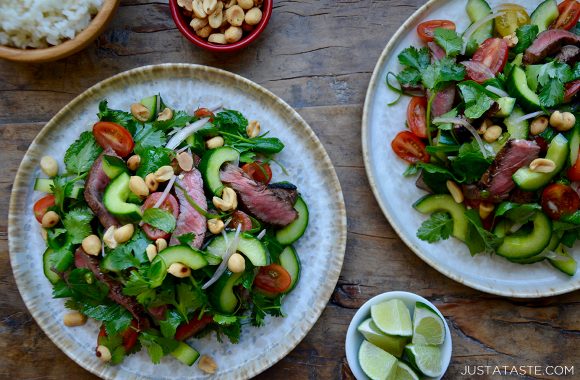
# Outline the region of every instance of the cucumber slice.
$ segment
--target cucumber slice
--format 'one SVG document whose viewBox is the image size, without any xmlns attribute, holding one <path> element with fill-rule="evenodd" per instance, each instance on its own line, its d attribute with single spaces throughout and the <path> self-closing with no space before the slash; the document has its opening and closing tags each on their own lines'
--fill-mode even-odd
<svg viewBox="0 0 580 380">
<path fill-rule="evenodd" d="M 121 158 L 113 156 L 105 155 L 104 154 L 102 162 L 102 166 L 103 170 L 107 176 L 111 179 L 115 178 L 120 174 L 124 172 L 128 172 L 128 169 L 125 163 Z"/>
<path fill-rule="evenodd" d="M 300 276 L 301 268 L 301 264 L 298 256 L 295 250 L 292 246 L 287 246 L 282 252 L 279 256 L 280 265 L 287 270 L 291 277 L 291 283 L 289 289 L 285 292 L 287 293 L 291 292 L 294 288 Z"/>
<path fill-rule="evenodd" d="M 267 265 L 267 253 L 265 248 L 261 241 L 249 234 L 241 232 L 237 250 L 247 257 L 254 266 L 263 266 Z M 227 247 L 226 240 L 223 235 L 218 235 L 208 245 L 206 249 L 212 256 L 208 256 L 207 260 L 210 265 L 218 265 L 221 261 L 221 257 L 223 257 Z M 235 231 L 226 233 L 227 241 L 232 241 L 235 235 Z M 216 256 L 220 258 L 211 257 Z"/>
<path fill-rule="evenodd" d="M 308 225 L 309 217 L 309 211 L 307 206 L 303 199 L 299 196 L 294 206 L 294 207 L 298 213 L 298 218 L 288 225 L 284 227 L 276 232 L 276 240 L 283 245 L 289 245 L 297 241 L 304 233 Z"/>
<path fill-rule="evenodd" d="M 556 250 L 557 254 L 562 257 L 559 259 L 548 259 L 551 264 L 557 269 L 566 274 L 570 276 L 574 276 L 577 270 L 577 263 L 575 259 L 570 255 L 561 243 Z"/>
<path fill-rule="evenodd" d="M 507 127 L 507 131 L 512 139 L 527 139 L 529 134 L 529 123 L 527 120 L 516 122 L 517 119 L 525 115 L 522 109 L 516 106 L 515 106 L 512 111 L 510 115 L 504 119 L 504 123 Z"/>
<path fill-rule="evenodd" d="M 50 248 L 47 248 L 43 255 L 43 271 L 47 279 L 53 284 L 61 280 L 60 276 L 51 269 L 53 268 L 59 272 L 64 272 L 73 264 L 74 258 L 72 253 L 67 251 L 65 252 L 58 253 L 54 251 Z"/>
<path fill-rule="evenodd" d="M 243 272 L 237 273 L 233 273 L 228 270 L 217 280 L 215 284 L 210 287 L 209 294 L 209 299 L 213 306 L 219 311 L 226 314 L 230 314 L 234 313 L 238 304 L 238 298 L 234 292 L 233 287 L 236 283 L 238 279 L 242 276 Z"/>
<path fill-rule="evenodd" d="M 54 183 L 52 179 L 44 178 L 36 178 L 35 181 L 34 190 L 50 194 L 53 193 L 52 187 Z M 71 198 L 78 199 L 79 195 L 83 192 L 84 188 L 82 186 L 74 185 L 71 192 L 70 196 L 67 197 Z"/>
<path fill-rule="evenodd" d="M 494 232 L 499 238 L 503 237 L 504 241 L 497 249 L 496 253 L 501 256 L 514 260 L 526 259 L 539 254 L 547 247 L 551 240 L 552 234 L 552 222 L 543 212 L 537 212 L 532 222 L 533 226 L 532 231 L 526 234 L 517 233 L 512 235 L 507 235 L 507 229 L 505 224 L 496 226 Z"/>
<path fill-rule="evenodd" d="M 513 97 L 517 98 L 524 109 L 532 111 L 540 109 L 540 103 L 538 95 L 529 87 L 525 71 L 521 67 L 515 66 L 512 69 L 507 81 L 507 87 L 509 94 Z"/>
<path fill-rule="evenodd" d="M 472 35 L 468 44 L 467 55 L 472 55 L 477 49 L 482 42 L 491 37 L 493 32 L 494 20 L 490 20 L 477 29 Z M 487 16 L 491 13 L 491 8 L 485 0 L 470 0 L 467 2 L 466 9 L 467 13 L 472 23 L 474 23 Z"/>
<path fill-rule="evenodd" d="M 532 257 L 524 259 L 510 259 L 511 262 L 522 264 L 530 264 L 542 261 L 546 258 L 546 254 L 551 251 L 555 251 L 560 243 L 563 234 L 559 232 L 552 232 L 552 236 L 547 246 L 540 254 L 532 256 Z M 506 222 L 503 221 L 499 223 Z"/>
<path fill-rule="evenodd" d="M 505 118 L 507 117 L 511 114 L 514 109 L 515 103 L 516 103 L 516 99 L 511 97 L 502 97 L 496 100 L 496 103 L 497 101 L 499 107 L 499 111 L 495 114 L 496 117 L 500 117 Z"/>
<path fill-rule="evenodd" d="M 140 102 L 141 104 L 147 108 L 150 112 L 150 116 L 148 120 L 146 121 L 151 121 L 156 119 L 157 115 L 157 111 L 158 95 L 154 95 L 149 97 L 143 98 Z"/>
<path fill-rule="evenodd" d="M 141 219 L 141 208 L 137 205 L 126 202 L 130 193 L 129 185 L 130 177 L 127 173 L 121 173 L 109 184 L 105 190 L 103 197 L 103 203 L 106 209 L 113 215 L 121 219 L 131 221 L 137 221 Z"/>
<path fill-rule="evenodd" d="M 163 260 L 167 268 L 174 263 L 181 263 L 194 270 L 200 269 L 208 265 L 208 263 L 203 254 L 203 253 L 196 249 L 182 245 L 167 247 L 157 255 L 154 260 Z"/>
<path fill-rule="evenodd" d="M 199 165 L 199 169 L 203 177 L 204 182 L 214 195 L 221 196 L 222 191 L 224 186 L 220 178 L 220 168 L 224 163 L 229 162 L 238 161 L 240 156 L 238 151 L 230 147 L 220 147 L 222 148 L 212 149 L 205 153 Z"/>
<path fill-rule="evenodd" d="M 569 152 L 568 141 L 562 134 L 558 134 L 552 141 L 550 144 L 545 158 L 554 162 L 556 166 L 555 170 L 550 173 L 542 173 L 532 172 L 528 167 L 524 167 L 517 170 L 513 177 L 514 182 L 523 190 L 528 191 L 534 191 L 548 184 L 563 168 L 569 156 Z"/>
<path fill-rule="evenodd" d="M 533 92 L 537 91 L 538 87 L 538 78 L 540 71 L 543 66 L 544 65 L 528 65 L 526 68 L 526 77 L 529 89 L 530 88 Z"/>
<path fill-rule="evenodd" d="M 559 17 L 559 12 L 556 0 L 546 0 L 539 5 L 533 12 L 530 17 L 532 25 L 537 25 L 539 29 L 539 33 L 544 31 Z"/>
<path fill-rule="evenodd" d="M 453 220 L 453 231 L 452 235 L 461 241 L 465 241 L 467 234 L 469 222 L 465 214 L 466 209 L 464 205 L 456 203 L 451 195 L 445 194 L 440 194 L 438 195 L 427 195 L 417 201 L 413 206 L 418 211 L 424 214 L 431 214 L 438 211 L 448 212 L 451 216 Z"/>
<path fill-rule="evenodd" d="M 577 122 L 574 128 L 571 132 L 571 133 L 569 141 L 570 149 L 569 161 L 571 166 L 572 166 L 576 163 L 578 156 L 580 145 L 580 124 L 578 123 Z"/>
<path fill-rule="evenodd" d="M 178 347 L 170 354 L 185 365 L 190 366 L 194 364 L 200 356 L 199 352 L 183 342 L 179 342 Z"/>
</svg>

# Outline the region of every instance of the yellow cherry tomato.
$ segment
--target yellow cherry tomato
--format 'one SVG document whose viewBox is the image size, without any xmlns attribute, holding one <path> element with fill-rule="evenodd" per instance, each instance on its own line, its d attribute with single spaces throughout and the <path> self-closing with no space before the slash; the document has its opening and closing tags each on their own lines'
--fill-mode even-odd
<svg viewBox="0 0 580 380">
<path fill-rule="evenodd" d="M 503 37 L 514 34 L 517 28 L 525 24 L 529 24 L 531 21 L 526 9 L 519 5 L 515 4 L 504 4 L 498 7 L 498 12 L 502 12 L 504 13 L 495 18 L 495 30 Z"/>
</svg>

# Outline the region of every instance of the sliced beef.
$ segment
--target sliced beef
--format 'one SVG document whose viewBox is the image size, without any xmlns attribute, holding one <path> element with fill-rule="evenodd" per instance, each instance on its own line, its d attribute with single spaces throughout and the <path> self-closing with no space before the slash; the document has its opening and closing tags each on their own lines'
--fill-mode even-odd
<svg viewBox="0 0 580 380">
<path fill-rule="evenodd" d="M 571 102 L 572 100 L 577 94 L 580 90 L 580 79 L 567 83 L 565 89 L 564 102 L 567 103 Z"/>
<path fill-rule="evenodd" d="M 298 213 L 294 208 L 287 196 L 280 196 L 279 192 L 274 191 L 263 184 L 255 181 L 249 177 L 238 167 L 227 163 L 220 173 L 221 180 L 227 185 L 235 190 L 242 204 L 248 212 L 260 220 L 268 224 L 279 226 L 285 226 L 289 224 L 298 217 Z"/>
<path fill-rule="evenodd" d="M 183 191 L 177 185 L 175 190 L 180 206 L 180 212 L 177 221 L 176 227 L 173 233 L 170 241 L 170 245 L 180 244 L 177 237 L 184 234 L 191 233 L 195 234 L 195 238 L 190 245 L 195 248 L 201 248 L 207 228 L 205 216 L 199 213 L 189 202 Z M 190 171 L 183 173 L 183 178 L 177 180 L 177 184 L 186 191 L 189 196 L 197 205 L 205 211 L 207 211 L 207 202 L 203 188 L 203 181 L 200 172 L 195 168 Z"/>
<path fill-rule="evenodd" d="M 559 61 L 567 64 L 571 66 L 574 66 L 576 62 L 580 61 L 580 47 L 572 45 L 565 45 L 561 50 L 555 58 L 555 59 Z"/>
<path fill-rule="evenodd" d="M 569 45 L 580 46 L 580 36 L 565 30 L 557 29 L 550 29 L 552 30 L 547 30 L 539 34 L 530 47 L 525 51 L 523 60 L 525 64 L 534 64 L 541 61 L 548 56 L 558 52 L 562 49 L 562 46 Z"/>
<path fill-rule="evenodd" d="M 85 184 L 84 196 L 89 206 L 106 230 L 111 226 L 118 226 L 120 225 L 116 218 L 107 211 L 103 203 L 103 194 L 110 180 L 104 171 L 102 161 L 104 155 L 108 155 L 118 157 L 118 156 L 112 149 L 108 148 L 96 159 L 86 179 Z"/>
<path fill-rule="evenodd" d="M 436 43 L 432 41 L 427 43 L 428 47 L 431 52 L 432 62 L 440 60 L 446 56 L 446 53 L 444 49 L 440 47 L 437 43 Z"/>
<path fill-rule="evenodd" d="M 508 197 L 510 192 L 516 186 L 511 176 L 520 168 L 526 166 L 538 156 L 541 148 L 534 142 L 525 140 L 509 140 L 498 154 L 488 170 L 483 175 L 478 185 L 479 189 L 489 191 L 490 195 L 488 199 L 493 202 L 498 202 L 504 200 Z"/>
<path fill-rule="evenodd" d="M 456 88 L 455 83 L 444 88 L 437 92 L 433 101 L 431 111 L 433 117 L 437 117 L 442 115 L 450 111 L 453 107 L 455 100 L 456 92 Z M 429 99 L 431 95 L 429 91 L 427 95 Z"/>
<path fill-rule="evenodd" d="M 82 268 L 89 269 L 95 276 L 98 280 L 108 285 L 109 289 L 108 298 L 127 309 L 131 313 L 138 323 L 139 329 L 145 329 L 150 326 L 150 322 L 141 304 L 133 297 L 124 295 L 122 291 L 123 285 L 116 280 L 101 272 L 98 259 L 96 257 L 90 256 L 84 251 L 82 247 L 79 247 L 75 252 L 75 266 L 78 268 Z"/>
<path fill-rule="evenodd" d="M 296 186 L 290 183 L 283 182 L 281 183 L 274 183 L 267 186 L 272 191 L 279 197 L 283 199 L 293 205 L 295 204 L 298 196 L 298 191 Z"/>
</svg>

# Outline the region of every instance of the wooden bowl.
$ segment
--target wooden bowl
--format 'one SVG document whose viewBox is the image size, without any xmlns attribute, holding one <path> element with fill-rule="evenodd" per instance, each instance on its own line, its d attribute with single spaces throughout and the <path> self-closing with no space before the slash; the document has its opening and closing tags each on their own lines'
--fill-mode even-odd
<svg viewBox="0 0 580 380">
<path fill-rule="evenodd" d="M 53 61 L 69 56 L 81 50 L 91 43 L 95 38 L 103 32 L 113 15 L 119 4 L 120 0 L 104 0 L 102 8 L 100 10 L 92 20 L 86 29 L 82 30 L 75 38 L 66 41 L 62 44 L 45 48 L 35 48 L 23 49 L 4 46 L 0 45 L 0 58 L 20 62 L 37 63 Z"/>
</svg>

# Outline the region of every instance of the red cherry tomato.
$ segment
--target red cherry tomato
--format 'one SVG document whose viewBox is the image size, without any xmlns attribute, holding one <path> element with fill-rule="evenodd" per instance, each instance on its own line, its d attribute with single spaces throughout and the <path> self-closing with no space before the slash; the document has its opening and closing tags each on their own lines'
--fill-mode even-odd
<svg viewBox="0 0 580 380">
<path fill-rule="evenodd" d="M 139 329 L 137 321 L 133 320 L 130 325 L 122 334 L 123 346 L 126 352 L 128 352 L 134 347 L 137 342 L 139 333 Z"/>
<path fill-rule="evenodd" d="M 122 157 L 126 157 L 133 151 L 134 145 L 133 139 L 129 131 L 120 125 L 112 122 L 101 121 L 94 124 L 93 129 L 93 134 L 98 144 L 105 149 L 109 147 L 113 149 L 115 153 Z"/>
<path fill-rule="evenodd" d="M 570 180 L 573 181 L 580 181 L 580 152 L 579 155 L 574 165 L 568 169 L 567 175 Z"/>
<path fill-rule="evenodd" d="M 242 169 L 245 173 L 256 181 L 264 184 L 268 184 L 272 177 L 272 172 L 270 167 L 268 163 L 263 163 L 260 161 L 256 161 L 251 163 L 248 163 L 242 166 Z"/>
<path fill-rule="evenodd" d="M 429 162 L 430 158 L 426 151 L 426 147 L 423 141 L 414 134 L 408 131 L 402 131 L 404 132 L 399 132 L 391 144 L 393 151 L 402 159 L 410 163 L 415 163 L 419 161 Z"/>
<path fill-rule="evenodd" d="M 424 97 L 413 97 L 410 102 L 407 109 L 407 122 L 410 129 L 415 135 L 421 138 L 427 138 L 426 123 L 426 117 L 427 99 Z"/>
<path fill-rule="evenodd" d="M 247 231 L 252 229 L 252 222 L 249 216 L 245 213 L 241 211 L 237 210 L 232 215 L 232 219 L 227 227 L 231 227 L 233 229 L 237 229 L 238 225 L 241 225 L 241 231 Z"/>
<path fill-rule="evenodd" d="M 46 213 L 48 208 L 54 206 L 55 204 L 55 199 L 54 195 L 50 194 L 47 195 L 40 199 L 34 204 L 33 209 L 35 216 L 38 222 L 41 223 L 43 217 Z"/>
<path fill-rule="evenodd" d="M 552 29 L 562 29 L 569 30 L 573 28 L 580 19 L 580 2 L 573 0 L 566 0 L 558 5 L 559 16 L 556 20 L 550 27 Z"/>
<path fill-rule="evenodd" d="M 543 211 L 552 219 L 556 220 L 561 218 L 563 215 L 567 215 L 576 212 L 580 204 L 580 198 L 576 192 L 569 186 L 558 183 L 554 183 L 545 188 L 542 193 L 541 203 Z"/>
<path fill-rule="evenodd" d="M 499 38 L 489 38 L 483 42 L 479 48 L 472 57 L 472 61 L 479 62 L 485 65 L 490 69 L 494 76 L 503 70 L 508 59 L 508 51 L 509 49 L 506 40 Z"/>
<path fill-rule="evenodd" d="M 260 267 L 259 271 L 254 280 L 254 285 L 259 289 L 271 294 L 275 294 L 282 293 L 290 288 L 291 278 L 288 272 L 281 266 L 277 264 L 271 264 L 267 266 Z"/>
<path fill-rule="evenodd" d="M 422 41 L 426 42 L 430 42 L 434 40 L 434 31 L 438 28 L 442 28 L 452 30 L 456 30 L 456 25 L 452 21 L 446 20 L 431 20 L 422 23 L 418 25 L 417 30 L 418 35 Z"/>
<path fill-rule="evenodd" d="M 179 325 L 176 330 L 175 339 L 181 341 L 189 338 L 195 335 L 205 328 L 208 325 L 213 322 L 213 317 L 207 314 L 203 314 L 205 315 L 199 319 L 196 317 L 192 318 L 189 322 Z"/>
<path fill-rule="evenodd" d="M 566 103 L 571 102 L 574 97 L 580 90 L 580 79 L 573 81 L 566 84 L 565 86 L 564 103 Z"/>
<path fill-rule="evenodd" d="M 175 218 L 177 218 L 179 214 L 179 206 L 178 202 L 174 196 L 169 193 L 164 202 L 158 207 L 172 213 Z M 147 224 L 143 224 L 143 230 L 149 239 L 156 240 L 161 238 L 165 239 L 169 238 L 170 234 L 162 230 L 153 227 Z M 153 207 L 162 194 L 162 192 L 156 192 L 149 195 L 145 201 L 142 207 L 142 211 Z"/>
<path fill-rule="evenodd" d="M 209 117 L 211 122 L 212 121 L 213 121 L 214 116 L 215 116 L 213 112 L 207 108 L 199 108 L 194 112 L 194 116 L 201 118 Z"/>
</svg>

